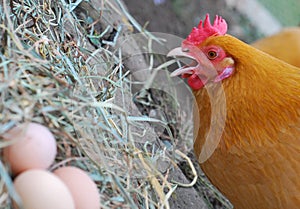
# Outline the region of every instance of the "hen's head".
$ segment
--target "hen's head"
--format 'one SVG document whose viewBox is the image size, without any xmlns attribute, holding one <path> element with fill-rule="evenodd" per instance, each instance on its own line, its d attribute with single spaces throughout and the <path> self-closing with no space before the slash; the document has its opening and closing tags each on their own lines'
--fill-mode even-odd
<svg viewBox="0 0 300 209">
<path fill-rule="evenodd" d="M 192 89 L 197 90 L 201 88 L 209 82 L 219 82 L 228 77 L 233 73 L 234 69 L 234 61 L 226 52 L 221 46 L 208 43 L 207 42 L 208 39 L 218 36 L 224 36 L 227 31 L 227 24 L 225 20 L 218 16 L 216 16 L 213 25 L 211 25 L 210 21 L 208 13 L 203 23 L 202 19 L 197 27 L 193 28 L 191 32 L 187 38 L 182 42 L 182 46 L 174 49 L 169 52 L 168 56 L 173 56 L 186 57 L 192 59 L 193 61 L 190 65 L 182 67 L 174 71 L 171 76 L 183 75 L 181 76 L 188 79 L 188 83 Z"/>
</svg>

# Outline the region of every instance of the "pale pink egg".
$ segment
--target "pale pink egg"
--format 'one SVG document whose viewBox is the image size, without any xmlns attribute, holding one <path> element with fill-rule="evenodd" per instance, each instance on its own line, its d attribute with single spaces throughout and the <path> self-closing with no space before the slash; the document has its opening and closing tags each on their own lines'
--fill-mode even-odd
<svg viewBox="0 0 300 209">
<path fill-rule="evenodd" d="M 66 184 L 70 191 L 72 195 L 75 202 L 75 205 L 76 209 L 99 209 L 100 207 L 100 198 L 98 190 L 96 185 L 92 179 L 87 175 L 87 173 L 80 169 L 75 167 L 69 166 L 65 166 L 67 167 L 61 167 L 54 171 L 54 175 L 55 174 Z"/>
<path fill-rule="evenodd" d="M 73 198 L 69 190 L 65 184 L 57 176 L 50 172 L 44 170 L 32 169 L 33 170 L 28 170 L 18 175 L 14 181 L 14 186 L 18 195 L 20 196 L 22 202 L 25 209 L 75 209 L 75 206 Z"/>
<path fill-rule="evenodd" d="M 42 125 L 35 123 L 31 123 L 27 124 L 24 124 L 13 128 L 4 134 L 3 137 L 6 141 L 12 140 L 16 141 L 12 145 L 5 147 L 3 152 L 4 158 L 9 164 L 11 168 L 13 174 L 19 174 L 19 173 L 29 169 L 47 169 L 54 161 L 57 151 L 55 138 L 49 130 L 49 129 Z"/>
</svg>

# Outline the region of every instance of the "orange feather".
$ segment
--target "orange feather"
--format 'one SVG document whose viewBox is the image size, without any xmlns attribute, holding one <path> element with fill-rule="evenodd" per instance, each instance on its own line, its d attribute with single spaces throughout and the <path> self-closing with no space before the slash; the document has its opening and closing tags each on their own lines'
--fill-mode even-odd
<svg viewBox="0 0 300 209">
<path fill-rule="evenodd" d="M 235 71 L 232 76 L 222 81 L 226 99 L 226 119 L 225 128 L 220 143 L 211 157 L 200 166 L 213 184 L 219 188 L 221 192 L 225 194 L 237 209 L 250 209 L 265 208 L 280 209 L 284 208 L 295 209 L 300 207 L 300 76 L 300 69 L 286 63 L 248 45 L 229 35 L 222 36 L 212 36 L 206 39 L 198 48 L 214 45 L 223 48 L 226 53 L 234 59 L 235 65 Z M 194 147 L 196 155 L 199 156 L 207 134 L 209 130 L 211 117 L 210 113 L 212 108 L 205 88 L 193 92 L 196 98 L 201 122 Z M 222 104 L 216 103 L 216 108 Z M 215 96 L 219 93 L 216 89 Z"/>
</svg>

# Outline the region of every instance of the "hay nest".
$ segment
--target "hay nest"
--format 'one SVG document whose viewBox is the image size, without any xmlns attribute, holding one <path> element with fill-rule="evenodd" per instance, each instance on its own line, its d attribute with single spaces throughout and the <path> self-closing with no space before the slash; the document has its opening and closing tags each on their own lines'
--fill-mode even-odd
<svg viewBox="0 0 300 209">
<path fill-rule="evenodd" d="M 168 200 L 178 184 L 169 182 L 168 175 L 168 170 L 176 166 L 175 160 L 185 156 L 178 151 L 173 152 L 172 146 L 169 150 L 158 138 L 153 128 L 149 126 L 150 122 L 161 124 L 165 127 L 168 133 L 173 133 L 167 123 L 160 120 L 141 115 L 132 101 L 132 81 L 129 75 L 129 71 L 124 67 L 122 58 L 124 53 L 130 54 L 130 49 L 123 51 L 114 47 L 118 37 L 131 33 L 135 29 L 142 32 L 143 28 L 138 25 L 128 13 L 120 1 L 74 1 L 28 0 L 13 0 L 8 3 L 1 0 L 0 11 L 0 57 L 1 61 L 0 72 L 0 136 L 13 127 L 23 123 L 36 122 L 47 126 L 55 136 L 58 144 L 58 153 L 55 164 L 49 169 L 52 170 L 62 165 L 73 165 L 86 171 L 97 184 L 101 198 L 101 208 L 169 208 Z M 0 208 L 12 208 L 11 204 L 18 197 L 15 192 L 7 163 L 0 160 Z M 146 40 L 151 40 L 155 39 L 149 34 L 145 33 Z M 166 163 L 165 170 L 161 171 L 160 162 Z M 0 149 L 8 145 L 1 139 Z M 129 66 L 136 63 L 129 62 Z M 175 140 L 169 137 L 169 141 Z M 170 63 L 162 67 L 167 67 Z"/>
</svg>

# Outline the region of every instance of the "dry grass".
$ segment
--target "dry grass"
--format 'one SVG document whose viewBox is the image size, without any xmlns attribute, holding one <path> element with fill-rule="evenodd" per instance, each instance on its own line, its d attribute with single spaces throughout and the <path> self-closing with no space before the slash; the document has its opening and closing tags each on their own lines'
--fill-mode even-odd
<svg viewBox="0 0 300 209">
<path fill-rule="evenodd" d="M 172 157 L 164 146 L 159 144 L 154 136 L 150 137 L 143 130 L 146 122 L 160 122 L 153 119 L 128 112 L 123 103 L 116 103 L 116 94 L 123 101 L 131 92 L 130 86 L 131 82 L 122 64 L 122 50 L 115 53 L 108 45 L 114 45 L 114 40 L 109 39 L 111 28 L 94 29 L 98 21 L 103 21 L 101 13 L 106 12 L 122 13 L 126 18 L 131 17 L 124 9 L 118 10 L 108 1 L 101 1 L 103 6 L 99 11 L 99 20 L 84 20 L 76 15 L 76 9 L 82 1 L 77 1 L 71 4 L 64 0 L 56 1 L 21 0 L 19 1 L 3 1 L 0 7 L 0 37 L 1 43 L 0 50 L 0 136 L 12 127 L 22 123 L 36 122 L 43 124 L 49 128 L 56 137 L 58 146 L 58 154 L 55 163 L 50 170 L 62 165 L 73 165 L 81 168 L 88 172 L 98 186 L 101 199 L 102 208 L 169 208 L 168 199 L 178 184 L 168 182 L 168 172 L 162 174 L 157 168 L 158 161 L 163 160 L 174 166 L 174 156 L 181 157 L 177 151 Z M 11 208 L 12 201 L 20 202 L 13 187 L 8 164 L 0 160 L 0 208 Z M 5 142 L 0 141 L 0 148 L 8 146 Z M 140 26 L 132 24 L 136 29 L 143 30 Z M 90 31 L 84 29 L 84 23 Z M 92 45 L 98 45 L 93 50 Z"/>
</svg>

